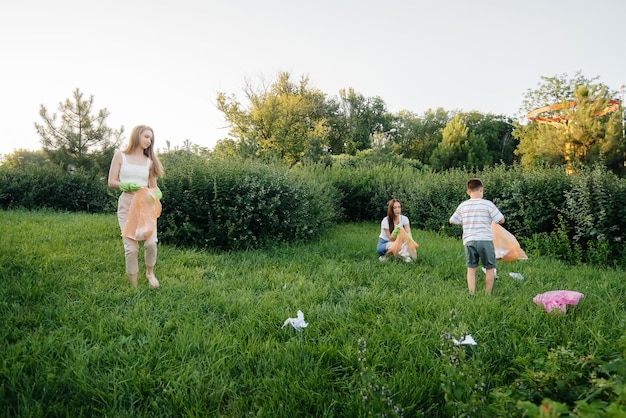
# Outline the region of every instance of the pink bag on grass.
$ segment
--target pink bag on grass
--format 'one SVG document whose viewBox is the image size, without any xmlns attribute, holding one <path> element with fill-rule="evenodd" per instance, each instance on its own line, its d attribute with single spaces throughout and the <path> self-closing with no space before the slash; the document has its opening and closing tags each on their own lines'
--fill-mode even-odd
<svg viewBox="0 0 626 418">
<path fill-rule="evenodd" d="M 537 294 L 533 299 L 534 303 L 545 308 L 545 310 L 549 313 L 555 310 L 559 311 L 561 313 L 565 313 L 567 309 L 567 305 L 571 305 L 573 306 L 577 305 L 580 299 L 584 297 L 584 294 L 575 291 L 561 290 L 556 290 L 554 291 L 549 291 L 541 294 Z"/>
</svg>

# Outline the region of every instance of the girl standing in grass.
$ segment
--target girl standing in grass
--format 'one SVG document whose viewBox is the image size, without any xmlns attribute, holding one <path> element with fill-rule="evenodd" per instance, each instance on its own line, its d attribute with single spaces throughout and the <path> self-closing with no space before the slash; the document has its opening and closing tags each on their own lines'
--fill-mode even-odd
<svg viewBox="0 0 626 418">
<path fill-rule="evenodd" d="M 135 192 L 147 186 L 159 200 L 163 196 L 157 185 L 157 178 L 163 176 L 164 170 L 155 152 L 154 143 L 154 131 L 147 125 L 138 125 L 131 132 L 126 150 L 116 152 L 113 157 L 110 168 L 108 180 L 108 187 L 123 191 L 118 200 L 118 208 L 117 212 L 119 225 L 123 233 L 132 200 Z M 126 237 L 122 237 L 125 255 L 126 270 L 131 287 L 137 287 L 139 241 Z M 155 227 L 152 233 L 144 242 L 144 258 L 146 266 L 146 277 L 151 288 L 155 288 L 160 285 L 154 274 L 154 268 L 157 256 L 157 232 Z"/>
<path fill-rule="evenodd" d="M 395 240 L 400 229 L 403 228 L 407 234 L 411 235 L 410 223 L 408 217 L 402 214 L 402 205 L 400 201 L 394 198 L 388 202 L 387 211 L 387 215 L 381 222 L 381 229 L 377 246 L 377 251 L 380 261 L 385 261 L 390 247 Z M 399 253 L 407 263 L 411 261 L 409 254 Z"/>
</svg>

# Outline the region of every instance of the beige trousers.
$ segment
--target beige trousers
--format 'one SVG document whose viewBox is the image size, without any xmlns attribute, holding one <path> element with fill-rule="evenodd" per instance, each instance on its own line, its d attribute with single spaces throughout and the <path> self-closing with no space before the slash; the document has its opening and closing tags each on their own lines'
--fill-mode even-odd
<svg viewBox="0 0 626 418">
<path fill-rule="evenodd" d="M 126 237 L 122 237 L 124 247 L 126 267 L 127 274 L 138 274 L 138 268 L 139 242 Z M 155 265 L 157 256 L 157 231 L 155 227 L 154 231 L 148 239 L 144 241 L 144 260 L 146 265 L 152 267 Z M 118 199 L 118 221 L 121 232 L 123 232 L 131 202 L 134 194 L 129 192 L 123 192 Z"/>
</svg>

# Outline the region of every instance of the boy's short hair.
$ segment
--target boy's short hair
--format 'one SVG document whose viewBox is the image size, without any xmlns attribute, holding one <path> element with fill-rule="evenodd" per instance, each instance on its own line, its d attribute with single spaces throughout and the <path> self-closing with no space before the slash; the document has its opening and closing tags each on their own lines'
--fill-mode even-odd
<svg viewBox="0 0 626 418">
<path fill-rule="evenodd" d="M 483 187 L 483 184 L 481 180 L 477 178 L 472 178 L 467 181 L 467 190 L 471 191 L 475 191 Z"/>
</svg>

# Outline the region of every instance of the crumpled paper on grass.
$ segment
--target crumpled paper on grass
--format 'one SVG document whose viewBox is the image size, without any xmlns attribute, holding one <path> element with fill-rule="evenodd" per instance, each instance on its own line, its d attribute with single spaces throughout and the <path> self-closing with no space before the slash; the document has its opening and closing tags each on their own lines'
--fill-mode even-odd
<svg viewBox="0 0 626 418">
<path fill-rule="evenodd" d="M 296 318 L 287 318 L 284 322 L 281 328 L 283 328 L 289 324 L 290 324 L 296 329 L 300 329 L 305 328 L 309 325 L 304 320 L 304 315 L 302 311 L 298 310 Z"/>
<path fill-rule="evenodd" d="M 473 338 L 470 334 L 466 335 L 460 340 L 460 341 L 456 339 L 453 339 L 454 344 L 457 345 L 477 345 L 476 341 Z"/>
</svg>

